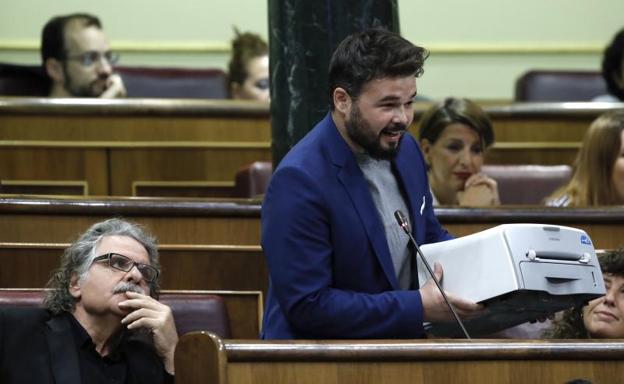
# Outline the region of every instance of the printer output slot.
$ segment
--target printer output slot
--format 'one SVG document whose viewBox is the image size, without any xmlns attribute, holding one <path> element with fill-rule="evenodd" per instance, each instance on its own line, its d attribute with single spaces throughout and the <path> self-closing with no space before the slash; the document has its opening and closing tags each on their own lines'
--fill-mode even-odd
<svg viewBox="0 0 624 384">
<path fill-rule="evenodd" d="M 551 283 L 554 284 L 559 284 L 568 283 L 575 280 L 579 280 L 579 278 L 558 277 L 549 276 L 546 276 L 546 280 Z"/>
<path fill-rule="evenodd" d="M 579 261 L 584 256 L 580 254 L 575 254 L 566 252 L 548 251 L 535 251 L 535 259 L 554 260 Z M 528 256 L 531 251 L 527 252 Z"/>
</svg>

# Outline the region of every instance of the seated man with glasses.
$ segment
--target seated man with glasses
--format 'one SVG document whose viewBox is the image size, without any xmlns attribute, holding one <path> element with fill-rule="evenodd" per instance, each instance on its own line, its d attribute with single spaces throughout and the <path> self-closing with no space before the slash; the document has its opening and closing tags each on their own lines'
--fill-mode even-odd
<svg viewBox="0 0 624 384">
<path fill-rule="evenodd" d="M 100 383 L 104 382 L 127 383 L 173 383 L 174 365 L 174 352 L 178 339 L 171 308 L 157 301 L 159 289 L 159 264 L 156 240 L 136 225 L 117 219 L 111 219 L 93 225 L 63 253 L 60 267 L 51 277 L 44 302 L 46 308 L 6 308 L 0 311 L 0 383 Z"/>
<path fill-rule="evenodd" d="M 41 53 L 44 69 L 51 81 L 50 97 L 96 97 L 107 98 L 124 97 L 126 93 L 122 78 L 112 70 L 119 58 L 118 54 L 110 50 L 109 43 L 98 18 L 88 14 L 72 14 L 53 18 L 47 22 L 42 32 Z"/>
</svg>

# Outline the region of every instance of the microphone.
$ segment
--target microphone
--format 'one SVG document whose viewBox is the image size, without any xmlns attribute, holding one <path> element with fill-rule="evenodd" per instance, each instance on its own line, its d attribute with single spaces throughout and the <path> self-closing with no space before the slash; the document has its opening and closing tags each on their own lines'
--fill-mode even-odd
<svg viewBox="0 0 624 384">
<path fill-rule="evenodd" d="M 472 338 L 469 335 L 457 313 L 454 307 L 448 299 L 444 291 L 441 287 L 439 282 L 435 276 L 433 271 L 429 264 L 425 258 L 418 245 L 413 237 L 411 233 L 411 229 L 408 221 L 406 217 L 400 210 L 395 210 L 394 215 L 399 225 L 404 231 L 408 236 L 411 244 L 413 245 L 428 271 L 431 277 L 438 289 L 441 293 L 445 302 L 451 311 L 457 323 L 460 327 L 464 334 L 467 340 Z M 414 263 L 416 260 L 414 258 Z"/>
</svg>

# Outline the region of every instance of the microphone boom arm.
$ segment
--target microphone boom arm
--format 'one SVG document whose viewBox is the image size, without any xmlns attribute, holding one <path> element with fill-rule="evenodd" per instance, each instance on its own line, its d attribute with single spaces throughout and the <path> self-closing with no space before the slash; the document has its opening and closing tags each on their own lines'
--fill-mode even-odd
<svg viewBox="0 0 624 384">
<path fill-rule="evenodd" d="M 423 254 L 411 233 L 411 229 L 408 221 L 404 215 L 400 210 L 396 210 L 394 214 L 397 221 L 400 226 L 408 236 L 412 244 L 423 262 L 431 277 L 438 289 L 441 293 L 447 305 L 451 311 L 456 321 L 465 335 L 466 339 L 472 339 L 469 335 L 451 302 L 449 300 L 436 277 L 435 276 L 433 271 L 427 260 L 425 258 Z"/>
</svg>

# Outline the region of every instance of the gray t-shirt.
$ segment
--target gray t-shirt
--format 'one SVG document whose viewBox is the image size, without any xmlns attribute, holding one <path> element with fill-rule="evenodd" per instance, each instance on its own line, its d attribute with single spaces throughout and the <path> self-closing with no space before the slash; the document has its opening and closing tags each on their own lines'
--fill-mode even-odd
<svg viewBox="0 0 624 384">
<path fill-rule="evenodd" d="M 394 216 L 395 210 L 400 210 L 408 216 L 409 211 L 391 167 L 390 160 L 377 160 L 365 154 L 356 154 L 357 160 L 366 180 L 374 202 L 384 227 L 386 237 L 390 251 L 395 272 L 401 289 L 410 289 L 412 282 L 412 263 L 409 245 L 409 238 L 398 224 Z"/>
</svg>

